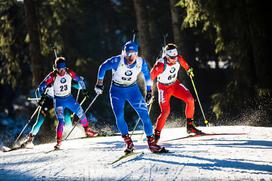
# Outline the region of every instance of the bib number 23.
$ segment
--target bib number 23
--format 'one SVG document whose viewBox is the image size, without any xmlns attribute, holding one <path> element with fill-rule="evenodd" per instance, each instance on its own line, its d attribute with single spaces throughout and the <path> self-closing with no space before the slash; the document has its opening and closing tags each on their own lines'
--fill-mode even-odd
<svg viewBox="0 0 272 181">
<path fill-rule="evenodd" d="M 67 85 L 64 85 L 60 86 L 60 91 L 63 92 L 61 91 L 66 91 L 68 89 Z"/>
</svg>

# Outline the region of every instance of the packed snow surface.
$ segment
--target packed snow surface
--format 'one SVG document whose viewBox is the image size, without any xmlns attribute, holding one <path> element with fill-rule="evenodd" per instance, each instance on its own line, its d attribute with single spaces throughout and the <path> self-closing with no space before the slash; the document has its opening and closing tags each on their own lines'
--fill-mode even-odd
<svg viewBox="0 0 272 181">
<path fill-rule="evenodd" d="M 54 143 L 40 145 L 36 145 L 33 149 L 22 149 L 9 152 L 0 152 L 0 180 L 89 180 L 202 180 L 272 180 L 272 128 L 240 126 L 223 126 L 221 127 L 201 127 L 200 129 L 208 133 L 234 133 L 232 134 L 207 136 L 173 140 L 168 140 L 187 136 L 185 128 L 180 128 L 164 129 L 161 137 L 160 144 L 170 150 L 170 153 L 162 154 L 152 154 L 147 147 L 146 141 L 143 141 L 141 135 L 136 135 L 132 136 L 136 148 L 135 152 L 144 152 L 144 154 L 133 155 L 122 160 L 114 164 L 110 164 L 119 157 L 123 155 L 124 145 L 121 136 L 89 138 L 83 139 L 74 139 L 63 142 L 62 150 L 47 153 L 53 149 Z"/>
</svg>

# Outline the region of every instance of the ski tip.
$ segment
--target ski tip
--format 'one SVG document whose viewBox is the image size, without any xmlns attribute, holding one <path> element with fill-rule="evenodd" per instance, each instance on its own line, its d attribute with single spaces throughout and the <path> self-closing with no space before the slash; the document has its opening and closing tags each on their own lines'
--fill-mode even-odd
<svg viewBox="0 0 272 181">
<path fill-rule="evenodd" d="M 164 147 L 163 148 L 160 152 L 163 153 L 169 153 L 169 150 Z"/>
<path fill-rule="evenodd" d="M 164 147 L 158 152 L 153 152 L 156 154 L 165 153 L 169 153 L 170 151 Z"/>
<path fill-rule="evenodd" d="M 57 151 L 62 149 L 58 147 L 54 147 L 54 151 Z"/>
<path fill-rule="evenodd" d="M 11 148 L 4 146 L 2 146 L 1 150 L 4 152 L 8 152 L 12 150 Z"/>
<path fill-rule="evenodd" d="M 61 148 L 55 149 L 54 147 L 54 149 L 44 152 L 45 154 L 52 153 L 53 152 L 63 150 Z"/>
</svg>

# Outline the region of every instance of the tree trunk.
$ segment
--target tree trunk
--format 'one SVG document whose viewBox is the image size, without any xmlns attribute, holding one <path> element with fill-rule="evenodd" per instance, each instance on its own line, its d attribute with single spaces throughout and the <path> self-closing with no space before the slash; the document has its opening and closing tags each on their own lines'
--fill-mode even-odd
<svg viewBox="0 0 272 181">
<path fill-rule="evenodd" d="M 185 50 L 184 41 L 182 40 L 181 25 L 181 14 L 179 10 L 181 8 L 177 7 L 176 8 L 176 4 L 180 1 L 178 0 L 169 0 L 170 4 L 171 17 L 172 21 L 172 25 L 174 41 L 173 43 L 175 43 L 178 47 L 179 54 L 181 54 L 184 58 L 184 54 L 188 54 Z M 183 82 L 187 87 L 188 85 L 188 83 L 184 77 L 186 77 L 186 72 L 184 69 L 180 69 L 180 73 L 179 75 L 180 81 L 182 77 Z"/>
<path fill-rule="evenodd" d="M 24 0 L 24 5 L 26 16 L 26 24 L 28 29 L 29 39 L 29 49 L 31 62 L 32 74 L 33 78 L 32 79 L 32 86 L 36 87 L 37 86 L 38 86 L 42 79 L 42 70 L 41 72 L 42 66 L 41 62 L 42 58 L 40 44 L 40 40 L 39 35 L 37 18 L 36 9 L 35 4 L 36 6 L 36 1 L 34 0 Z"/>
<path fill-rule="evenodd" d="M 149 25 L 147 11 L 146 7 L 145 0 L 133 0 L 137 23 L 137 28 L 139 32 L 139 44 L 141 55 L 144 58 L 148 61 L 151 61 L 152 57 L 151 52 L 151 48 L 149 44 L 150 40 Z"/>
<path fill-rule="evenodd" d="M 252 49 L 252 53 L 254 61 L 254 65 L 257 81 L 257 87 L 261 89 L 270 89 L 272 88 L 271 83 L 272 74 L 270 69 L 271 55 L 271 43 L 269 40 L 270 33 L 269 31 L 269 27 L 267 26 L 265 21 L 269 21 L 269 20 L 265 18 L 270 16 L 269 15 L 264 9 L 265 9 L 265 3 L 264 5 L 254 1 L 250 1 L 246 0 L 246 12 L 248 16 L 248 26 L 250 42 Z"/>
<path fill-rule="evenodd" d="M 174 40 L 174 42 L 178 47 L 179 52 L 183 51 L 183 46 L 181 34 L 181 19 L 179 11 L 180 8 L 178 7 L 176 7 L 176 2 L 177 4 L 179 0 L 169 0 L 170 2 L 170 8 L 172 21 L 172 25 Z"/>
</svg>

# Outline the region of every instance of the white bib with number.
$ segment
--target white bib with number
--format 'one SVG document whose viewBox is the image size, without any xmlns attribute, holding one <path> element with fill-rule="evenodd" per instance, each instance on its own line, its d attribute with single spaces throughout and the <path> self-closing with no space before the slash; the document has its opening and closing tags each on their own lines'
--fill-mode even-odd
<svg viewBox="0 0 272 181">
<path fill-rule="evenodd" d="M 173 83 L 177 80 L 178 72 L 180 68 L 180 65 L 178 61 L 175 62 L 177 63 L 170 65 L 169 65 L 163 61 L 165 61 L 165 60 L 161 58 L 161 59 L 158 60 L 158 61 L 163 63 L 165 67 L 163 72 L 159 75 L 158 74 L 157 81 L 163 84 L 169 84 Z"/>
<path fill-rule="evenodd" d="M 139 73 L 140 73 L 142 68 L 143 60 L 141 57 L 138 57 L 136 60 L 136 64 L 133 68 L 129 68 L 128 65 L 125 64 L 125 60 L 123 56 L 121 56 L 121 58 L 120 62 L 116 71 L 113 70 L 113 76 L 112 80 L 116 83 L 120 84 L 121 85 L 127 86 L 131 85 L 137 81 L 137 77 Z"/>
<path fill-rule="evenodd" d="M 71 87 L 72 81 L 72 77 L 66 72 L 64 76 L 61 76 L 57 74 L 55 78 L 53 86 L 54 90 L 54 94 L 55 96 L 59 96 L 61 97 L 66 96 L 70 94 L 71 94 Z"/>
</svg>

